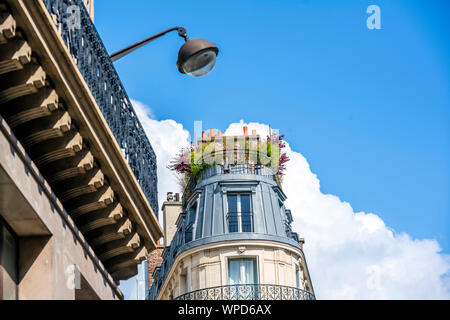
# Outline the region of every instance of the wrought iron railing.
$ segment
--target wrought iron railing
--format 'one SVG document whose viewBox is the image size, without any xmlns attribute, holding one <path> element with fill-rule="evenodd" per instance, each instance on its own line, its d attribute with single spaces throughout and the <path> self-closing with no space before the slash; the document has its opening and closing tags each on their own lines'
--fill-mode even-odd
<svg viewBox="0 0 450 320">
<path fill-rule="evenodd" d="M 218 165 L 208 168 L 200 172 L 199 182 L 208 178 L 216 175 L 229 174 L 252 174 L 270 177 L 273 177 L 275 174 L 271 169 L 263 165 L 235 164 L 237 165 L 230 165 L 226 166 Z"/>
<path fill-rule="evenodd" d="M 195 188 L 198 183 L 209 178 L 217 175 L 232 174 L 251 174 L 269 177 L 276 180 L 276 176 L 272 169 L 268 168 L 267 166 L 261 165 L 236 164 L 234 165 L 215 165 L 211 167 L 205 169 L 199 173 L 198 177 L 190 177 L 186 186 L 183 193 L 183 199 L 188 199 L 192 192 Z"/>
<path fill-rule="evenodd" d="M 266 284 L 239 284 L 237 285 L 232 285 L 212 287 L 198 290 L 186 293 L 175 298 L 175 300 L 315 300 L 314 294 L 304 290 L 297 288 L 286 286 Z"/>
<path fill-rule="evenodd" d="M 156 214 L 158 213 L 157 192 L 157 182 L 156 155 L 137 116 L 99 35 L 86 9 L 82 0 L 42 0 L 52 17 L 60 34 L 98 104 L 122 151 L 149 202 Z"/>
<path fill-rule="evenodd" d="M 233 232 L 253 232 L 253 214 L 250 212 L 244 213 L 246 212 L 240 213 L 232 212 L 227 214 L 228 230 L 228 232 L 232 233 Z M 241 226 L 241 230 L 239 230 L 239 226 Z"/>
</svg>

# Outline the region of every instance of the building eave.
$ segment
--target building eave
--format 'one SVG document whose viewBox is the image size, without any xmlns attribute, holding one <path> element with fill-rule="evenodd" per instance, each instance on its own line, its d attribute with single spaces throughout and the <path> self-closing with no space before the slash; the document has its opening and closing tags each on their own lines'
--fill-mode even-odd
<svg viewBox="0 0 450 320">
<path fill-rule="evenodd" d="M 127 212 L 133 226 L 137 231 L 147 251 L 153 251 L 157 246 L 157 242 L 164 234 L 155 214 L 122 152 L 95 99 L 62 39 L 43 1 L 16 1 L 8 0 L 7 4 L 32 49 L 34 54 L 47 75 L 55 85 L 57 93 L 61 97 L 65 104 L 70 106 L 67 111 L 76 123 L 78 132 L 88 144 L 89 150 L 100 165 L 101 169 L 108 180 L 117 200 Z M 131 266 L 121 261 L 116 262 L 125 269 Z M 129 256 L 130 260 L 142 261 L 142 256 L 137 257 Z"/>
</svg>

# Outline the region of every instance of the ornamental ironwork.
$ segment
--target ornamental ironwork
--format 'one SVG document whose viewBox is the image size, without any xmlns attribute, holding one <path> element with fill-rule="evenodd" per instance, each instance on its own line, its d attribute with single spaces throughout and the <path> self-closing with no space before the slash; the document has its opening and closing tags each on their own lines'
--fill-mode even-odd
<svg viewBox="0 0 450 320">
<path fill-rule="evenodd" d="M 315 300 L 314 294 L 305 290 L 293 287 L 267 284 L 239 284 L 235 285 L 218 286 L 202 289 L 186 293 L 175 298 L 175 300 Z"/>
<path fill-rule="evenodd" d="M 125 157 L 155 213 L 158 214 L 157 190 L 157 178 L 156 155 L 135 112 L 130 100 L 110 59 L 106 49 L 86 9 L 82 0 L 42 0 L 45 5 L 71 54 L 93 95 L 100 109 L 115 137 Z"/>
</svg>

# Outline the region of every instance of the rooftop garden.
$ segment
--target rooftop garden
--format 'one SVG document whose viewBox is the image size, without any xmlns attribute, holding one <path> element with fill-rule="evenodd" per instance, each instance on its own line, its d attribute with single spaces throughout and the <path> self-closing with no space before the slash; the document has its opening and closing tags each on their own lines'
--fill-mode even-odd
<svg viewBox="0 0 450 320">
<path fill-rule="evenodd" d="M 271 169 L 274 174 L 274 178 L 280 186 L 289 158 L 283 150 L 287 144 L 283 141 L 284 135 L 279 135 L 272 133 L 263 139 L 254 131 L 251 135 L 247 135 L 246 127 L 244 127 L 244 135 L 240 136 L 222 136 L 220 132 L 216 137 L 212 130 L 210 135 L 206 136 L 204 131 L 202 137 L 198 139 L 197 143 L 193 143 L 188 147 L 182 148 L 176 156 L 172 158 L 171 162 L 167 167 L 178 174 L 179 182 L 184 192 L 189 185 L 194 185 L 199 182 L 200 173 L 206 169 L 215 166 L 229 167 L 235 165 L 246 164 L 250 167 L 261 165 Z"/>
</svg>

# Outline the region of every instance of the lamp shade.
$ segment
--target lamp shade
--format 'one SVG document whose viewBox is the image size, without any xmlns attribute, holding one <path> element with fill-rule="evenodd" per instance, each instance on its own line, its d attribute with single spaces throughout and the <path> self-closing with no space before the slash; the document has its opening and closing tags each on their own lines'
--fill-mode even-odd
<svg viewBox="0 0 450 320">
<path fill-rule="evenodd" d="M 180 49 L 178 56 L 177 65 L 179 71 L 186 74 L 197 77 L 202 76 L 206 74 L 211 71 L 215 64 L 218 53 L 218 49 L 215 44 L 206 40 L 197 38 L 198 39 L 194 39 L 188 40 L 185 43 Z"/>
</svg>

